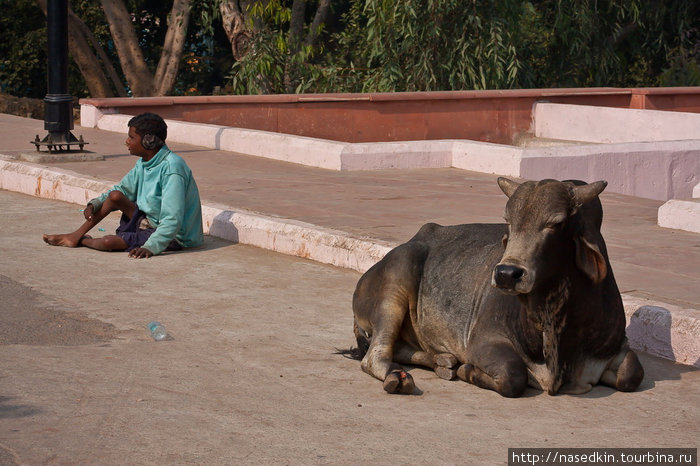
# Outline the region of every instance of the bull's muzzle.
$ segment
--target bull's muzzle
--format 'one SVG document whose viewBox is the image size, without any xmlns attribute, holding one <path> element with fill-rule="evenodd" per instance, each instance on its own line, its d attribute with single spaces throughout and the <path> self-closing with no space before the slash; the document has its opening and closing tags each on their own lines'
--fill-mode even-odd
<svg viewBox="0 0 700 466">
<path fill-rule="evenodd" d="M 504 264 L 497 264 L 494 269 L 492 279 L 492 286 L 496 287 L 509 294 L 515 294 L 519 293 L 518 287 L 526 273 L 525 269 L 516 265 Z"/>
</svg>

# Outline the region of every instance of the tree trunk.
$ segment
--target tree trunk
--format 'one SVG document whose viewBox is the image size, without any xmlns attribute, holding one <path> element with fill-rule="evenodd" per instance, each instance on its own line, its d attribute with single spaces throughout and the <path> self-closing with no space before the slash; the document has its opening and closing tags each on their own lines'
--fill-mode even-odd
<svg viewBox="0 0 700 466">
<path fill-rule="evenodd" d="M 175 0 L 169 16 L 168 27 L 161 55 L 155 75 L 155 94 L 160 96 L 168 94 L 172 89 L 175 82 L 182 57 L 188 28 L 190 13 L 190 0 Z"/>
<path fill-rule="evenodd" d="M 289 30 L 287 40 L 290 57 L 296 54 L 301 50 L 302 44 L 302 37 L 304 28 L 305 20 L 306 0 L 294 0 L 292 6 Z M 311 24 L 306 38 L 303 42 L 303 45 L 312 47 L 316 45 L 320 32 L 328 14 L 330 4 L 330 0 L 320 0 L 312 24 Z M 295 92 L 298 79 L 293 78 L 294 70 L 294 60 L 288 60 L 285 66 L 284 85 L 287 93 L 291 93 Z"/>
<path fill-rule="evenodd" d="M 107 78 L 104 73 L 97 58 L 93 52 L 80 27 L 83 23 L 69 8 L 68 13 L 68 34 L 69 48 L 71 56 L 79 68 L 88 88 L 90 95 L 94 97 L 113 97 L 114 93 Z M 36 0 L 45 15 L 47 14 L 47 4 L 46 0 Z"/>
<path fill-rule="evenodd" d="M 306 0 L 294 0 L 292 6 L 289 30 L 288 33 L 288 44 L 290 52 L 292 55 L 296 53 L 300 50 L 301 42 L 301 37 L 303 33 L 303 29 L 305 22 L 305 18 Z"/>
<path fill-rule="evenodd" d="M 114 93 L 107 78 L 100 65 L 99 61 L 93 52 L 84 36 L 75 29 L 69 16 L 70 31 L 69 34 L 69 48 L 73 59 L 78 66 L 88 88 L 89 92 L 92 97 L 114 97 Z"/>
<path fill-rule="evenodd" d="M 222 0 L 220 4 L 220 11 L 224 30 L 231 44 L 233 56 L 237 61 L 244 57 L 248 50 L 249 43 L 252 38 L 252 34 L 247 25 L 247 10 L 252 1 Z"/>
<path fill-rule="evenodd" d="M 116 91 L 116 96 L 123 97 L 127 96 L 123 83 L 116 71 L 111 61 L 97 39 L 92 32 L 87 26 L 73 11 L 69 9 L 69 28 L 80 32 L 87 41 L 92 44 L 94 50 L 113 86 Z"/>
<path fill-rule="evenodd" d="M 155 88 L 153 76 L 147 66 L 131 22 L 131 16 L 126 9 L 122 0 L 101 0 L 102 7 L 108 22 L 112 38 L 116 47 L 122 68 L 134 96 L 153 96 Z"/>
<path fill-rule="evenodd" d="M 305 45 L 310 46 L 315 46 L 319 37 L 321 29 L 325 22 L 328 15 L 330 4 L 330 0 L 320 0 L 320 2 L 306 38 Z"/>
</svg>

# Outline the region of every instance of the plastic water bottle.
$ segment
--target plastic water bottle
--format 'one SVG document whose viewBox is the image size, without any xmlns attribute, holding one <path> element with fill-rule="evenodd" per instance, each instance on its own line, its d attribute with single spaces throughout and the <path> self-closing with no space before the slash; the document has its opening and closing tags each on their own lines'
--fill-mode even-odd
<svg viewBox="0 0 700 466">
<path fill-rule="evenodd" d="M 147 328 L 152 337 L 156 341 L 174 340 L 172 339 L 174 338 L 170 335 L 162 324 L 154 321 L 155 322 L 150 322 L 147 326 Z"/>
</svg>

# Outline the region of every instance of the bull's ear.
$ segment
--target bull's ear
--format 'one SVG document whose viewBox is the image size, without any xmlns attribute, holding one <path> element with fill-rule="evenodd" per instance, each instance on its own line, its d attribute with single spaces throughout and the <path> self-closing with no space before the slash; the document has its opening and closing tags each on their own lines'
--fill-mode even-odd
<svg viewBox="0 0 700 466">
<path fill-rule="evenodd" d="M 573 187 L 576 205 L 581 205 L 585 204 L 600 194 L 606 187 L 608 183 L 602 180 L 592 183 Z"/>
<path fill-rule="evenodd" d="M 576 265 L 592 280 L 595 285 L 603 281 L 607 275 L 607 268 L 606 261 L 598 246 L 590 242 L 580 235 L 575 239 L 576 249 Z"/>
<path fill-rule="evenodd" d="M 520 185 L 520 184 L 504 177 L 500 177 L 496 180 L 500 188 L 509 199 L 512 195 Z"/>
</svg>

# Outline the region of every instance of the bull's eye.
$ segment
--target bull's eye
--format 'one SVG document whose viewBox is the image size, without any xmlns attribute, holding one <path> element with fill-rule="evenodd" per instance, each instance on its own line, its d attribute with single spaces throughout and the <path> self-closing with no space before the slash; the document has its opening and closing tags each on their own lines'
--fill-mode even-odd
<svg viewBox="0 0 700 466">
<path fill-rule="evenodd" d="M 508 235 L 507 233 L 503 235 L 502 242 L 504 249 L 507 245 L 508 241 Z"/>
<path fill-rule="evenodd" d="M 551 233 L 556 232 L 562 229 L 564 222 L 562 221 L 550 221 L 545 224 L 544 230 Z"/>
<path fill-rule="evenodd" d="M 567 218 L 565 214 L 559 213 L 549 217 L 544 226 L 544 230 L 549 233 L 552 233 L 561 230 Z"/>
</svg>

